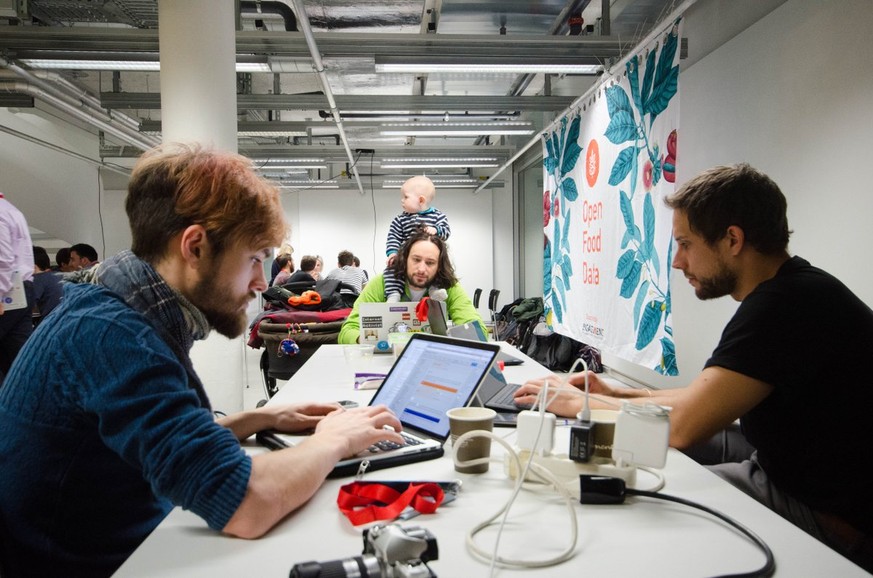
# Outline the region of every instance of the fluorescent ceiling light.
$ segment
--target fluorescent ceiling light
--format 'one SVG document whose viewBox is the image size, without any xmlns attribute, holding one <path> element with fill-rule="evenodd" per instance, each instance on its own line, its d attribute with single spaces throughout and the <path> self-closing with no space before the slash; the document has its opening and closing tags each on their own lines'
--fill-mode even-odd
<svg viewBox="0 0 873 578">
<path fill-rule="evenodd" d="M 325 164 L 310 164 L 306 165 L 284 164 L 271 164 L 266 166 L 260 167 L 256 167 L 257 169 L 262 171 L 267 170 L 282 170 L 286 169 L 290 170 L 301 169 L 320 169 L 324 170 L 329 167 Z"/>
<path fill-rule="evenodd" d="M 500 122 L 480 123 L 454 122 L 413 123 L 385 123 L 380 125 L 380 134 L 385 135 L 426 136 L 469 136 L 492 135 L 529 135 L 535 132 L 530 122 L 505 121 Z"/>
<path fill-rule="evenodd" d="M 251 159 L 255 169 L 262 171 L 277 170 L 282 170 L 286 169 L 290 170 L 299 169 L 327 169 L 328 167 L 323 158 L 314 158 L 310 159 Z"/>
<path fill-rule="evenodd" d="M 576 74 L 593 75 L 603 71 L 602 65 L 592 58 L 576 58 L 558 57 L 551 59 L 541 57 L 535 58 L 513 57 L 480 57 L 471 55 L 457 58 L 445 58 L 386 56 L 377 56 L 375 66 L 376 72 L 413 73 L 495 73 L 517 74 L 534 73 L 561 74 Z"/>
<path fill-rule="evenodd" d="M 79 59 L 22 59 L 21 62 L 34 69 L 96 70 L 111 71 L 115 70 L 124 71 L 151 71 L 156 72 L 160 70 L 160 62 L 156 60 L 101 60 Z M 271 72 L 269 65 L 265 60 L 264 62 L 236 62 L 236 72 Z"/>
<path fill-rule="evenodd" d="M 432 181 L 437 188 L 473 188 L 480 185 L 485 180 L 475 179 L 441 179 L 431 177 Z M 400 188 L 405 181 L 406 180 L 399 180 L 385 179 L 382 184 L 382 188 Z"/>
<path fill-rule="evenodd" d="M 299 189 L 303 190 L 308 189 L 339 189 L 340 187 L 336 180 L 295 180 L 293 181 L 287 181 L 279 183 L 279 188 L 284 189 Z"/>
<path fill-rule="evenodd" d="M 381 168 L 456 168 L 479 167 L 495 167 L 499 166 L 497 158 L 462 158 L 405 158 L 383 159 L 380 164 Z"/>
</svg>

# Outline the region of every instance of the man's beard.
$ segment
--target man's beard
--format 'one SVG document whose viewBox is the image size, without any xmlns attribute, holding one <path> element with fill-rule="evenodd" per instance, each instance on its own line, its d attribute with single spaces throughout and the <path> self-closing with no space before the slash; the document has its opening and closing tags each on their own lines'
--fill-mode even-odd
<svg viewBox="0 0 873 578">
<path fill-rule="evenodd" d="M 222 335 L 228 338 L 235 338 L 242 334 L 247 325 L 247 319 L 243 305 L 248 303 L 255 296 L 251 294 L 241 297 L 234 297 L 226 287 L 216 286 L 214 279 L 201 279 L 195 287 L 193 297 L 191 301 L 204 315 L 212 328 Z"/>
<path fill-rule="evenodd" d="M 406 276 L 407 284 L 411 287 L 417 289 L 424 289 L 430 286 L 433 282 L 436 276 L 431 277 L 426 279 L 422 285 L 419 285 L 414 279 L 412 275 L 407 274 Z"/>
<path fill-rule="evenodd" d="M 706 278 L 697 278 L 700 287 L 695 290 L 697 298 L 703 300 L 715 299 L 723 296 L 731 294 L 735 291 L 738 281 L 736 273 L 725 267 L 723 263 L 719 263 L 719 269 L 714 276 Z"/>
</svg>

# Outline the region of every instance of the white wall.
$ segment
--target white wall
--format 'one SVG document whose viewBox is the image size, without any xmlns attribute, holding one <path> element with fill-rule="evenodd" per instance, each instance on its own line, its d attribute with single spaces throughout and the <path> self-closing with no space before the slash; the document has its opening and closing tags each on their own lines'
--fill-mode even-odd
<svg viewBox="0 0 873 578">
<path fill-rule="evenodd" d="M 869 0 L 790 0 L 712 53 L 680 73 L 681 107 L 677 185 L 713 165 L 747 162 L 768 174 L 779 184 L 788 200 L 789 225 L 793 230 L 789 250 L 839 277 L 868 304 L 873 304 L 873 278 L 867 249 L 873 241 L 873 186 L 869 171 L 873 139 L 873 61 L 869 36 L 873 23 L 873 11 Z M 612 361 L 614 365 L 644 381 L 659 385 L 684 385 L 699 372 L 721 335 L 721 330 L 738 305 L 728 297 L 700 303 L 681 274 L 673 272 L 674 327 L 681 378 L 671 380 Z M 686 21 L 690 53 L 695 52 L 695 21 L 711 26 L 715 16 L 706 10 L 708 2 L 699 2 Z M 815 339 L 815 328 L 810 328 L 810 339 Z M 820 308 L 828 304 L 809 304 Z"/>
<path fill-rule="evenodd" d="M 23 139 L 0 130 L 0 189 L 26 215 L 29 225 L 72 243 L 84 242 L 93 245 L 103 257 L 103 242 L 99 226 L 99 201 L 101 190 L 97 167 L 74 157 Z M 0 126 L 25 134 L 55 146 L 93 159 L 97 159 L 97 142 L 93 136 L 33 109 L 12 110 L 0 107 Z"/>
</svg>

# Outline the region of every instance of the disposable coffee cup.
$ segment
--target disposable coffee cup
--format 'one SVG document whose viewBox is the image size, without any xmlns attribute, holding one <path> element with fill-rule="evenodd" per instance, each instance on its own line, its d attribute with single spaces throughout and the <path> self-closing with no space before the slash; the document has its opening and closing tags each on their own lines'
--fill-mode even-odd
<svg viewBox="0 0 873 578">
<path fill-rule="evenodd" d="M 455 448 L 458 437 L 468 432 L 477 430 L 492 431 L 496 412 L 492 409 L 480 407 L 462 407 L 448 410 L 447 414 L 449 421 L 453 449 Z M 490 457 L 491 441 L 489 437 L 482 436 L 465 440 L 457 452 L 457 461 L 464 461 Z M 455 471 L 462 473 L 483 473 L 488 471 L 489 462 L 485 461 L 484 463 L 465 466 L 455 465 Z"/>
<path fill-rule="evenodd" d="M 598 461 L 612 461 L 612 451 L 614 440 L 615 430 L 615 426 L 619 412 L 615 410 L 597 409 L 591 409 L 591 421 L 597 424 L 594 430 L 594 448 L 593 457 Z"/>
</svg>

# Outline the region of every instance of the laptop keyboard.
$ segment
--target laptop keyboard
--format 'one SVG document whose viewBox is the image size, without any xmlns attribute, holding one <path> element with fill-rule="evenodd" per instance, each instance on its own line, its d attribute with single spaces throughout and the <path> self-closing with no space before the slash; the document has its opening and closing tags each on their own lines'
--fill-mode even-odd
<svg viewBox="0 0 873 578">
<path fill-rule="evenodd" d="M 518 390 L 519 386 L 515 384 L 506 384 L 489 402 L 490 404 L 505 405 L 515 405 L 514 400 L 514 393 Z"/>
<path fill-rule="evenodd" d="M 379 453 L 396 449 L 407 446 L 421 445 L 423 442 L 420 440 L 409 436 L 401 432 L 400 434 L 404 439 L 405 443 L 401 444 L 387 440 L 380 441 L 370 446 L 367 451 L 371 453 Z"/>
</svg>

